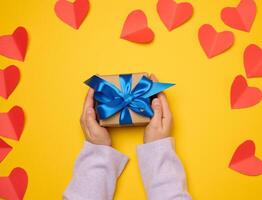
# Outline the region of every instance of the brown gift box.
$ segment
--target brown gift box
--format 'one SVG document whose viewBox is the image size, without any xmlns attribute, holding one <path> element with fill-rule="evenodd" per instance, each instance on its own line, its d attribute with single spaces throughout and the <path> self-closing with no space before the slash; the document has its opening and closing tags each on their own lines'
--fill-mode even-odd
<svg viewBox="0 0 262 200">
<path fill-rule="evenodd" d="M 120 125 L 119 122 L 120 112 L 119 112 L 112 116 L 104 120 L 98 118 L 99 124 L 102 126 L 107 127 L 111 127 L 130 126 L 140 126 L 145 125 L 149 123 L 150 119 L 149 117 L 142 116 L 129 109 L 131 116 L 133 124 L 125 125 Z M 116 75 L 96 75 L 103 79 L 112 83 L 117 87 L 120 89 L 119 76 L 119 74 L 114 74 Z M 143 76 L 147 76 L 148 78 L 148 74 L 146 73 L 133 73 L 132 76 L 132 89 L 135 87 L 138 82 L 142 77 Z"/>
</svg>

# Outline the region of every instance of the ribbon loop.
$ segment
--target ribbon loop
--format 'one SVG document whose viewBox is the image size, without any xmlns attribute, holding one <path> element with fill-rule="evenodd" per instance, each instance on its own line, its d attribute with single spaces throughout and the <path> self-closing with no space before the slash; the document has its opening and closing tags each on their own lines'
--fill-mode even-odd
<svg viewBox="0 0 262 200">
<path fill-rule="evenodd" d="M 113 84 L 95 75 L 85 81 L 85 84 L 89 86 L 95 90 L 94 97 L 97 102 L 96 109 L 99 119 L 106 119 L 119 112 L 120 114 L 119 122 L 121 125 L 126 124 L 132 124 L 132 118 L 129 109 L 143 116 L 148 117 L 152 117 L 154 113 L 150 105 L 150 97 L 174 85 L 170 83 L 164 83 L 154 82 L 145 76 L 142 77 L 134 88 L 132 90 L 132 74 L 124 74 L 119 76 L 119 80 L 121 89 L 119 89 Z"/>
</svg>

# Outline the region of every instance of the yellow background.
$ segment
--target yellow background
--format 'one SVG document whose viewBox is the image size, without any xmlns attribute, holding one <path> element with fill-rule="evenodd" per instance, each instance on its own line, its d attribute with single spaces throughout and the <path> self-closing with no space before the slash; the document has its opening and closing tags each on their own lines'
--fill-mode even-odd
<svg viewBox="0 0 262 200">
<path fill-rule="evenodd" d="M 236 147 L 246 139 L 253 139 L 257 146 L 257 155 L 262 158 L 262 127 L 261 122 L 262 104 L 247 109 L 237 110 L 230 110 L 230 87 L 235 76 L 239 74 L 245 75 L 242 56 L 245 47 L 251 43 L 255 43 L 262 47 L 262 2 L 257 0 L 258 12 L 251 32 L 247 33 L 231 29 L 220 20 L 220 12 L 223 7 L 237 5 L 239 0 L 229 0 L 211 1 L 206 0 L 190 1 L 194 7 L 194 14 L 191 20 L 169 33 L 163 25 L 156 11 L 156 1 L 126 0 L 92 0 L 90 12 L 79 30 L 75 30 L 61 22 L 54 13 L 55 0 L 2 0 L 0 4 L 0 35 L 12 33 L 20 24 L 28 29 L 30 40 L 27 55 L 24 63 L 0 56 L 0 69 L 12 64 L 18 65 L 22 73 L 21 82 L 9 100 L 0 99 L 1 112 L 7 111 L 16 104 L 24 108 L 26 115 L 26 125 L 20 142 L 4 139 L 15 148 L 0 165 L 0 176 L 7 175 L 16 165 L 26 169 L 29 175 L 29 186 L 24 199 L 31 200 L 59 200 L 71 177 L 74 162 L 82 146 L 84 139 L 79 123 L 83 100 L 88 89 L 82 82 L 95 73 L 102 74 L 126 73 L 143 71 L 155 73 L 161 82 L 174 82 L 178 85 L 166 91 L 174 116 L 175 127 L 172 134 L 176 141 L 176 148 L 185 166 L 188 178 L 189 190 L 195 200 L 255 200 L 262 199 L 262 177 L 248 177 L 230 170 L 227 166 Z M 145 200 L 145 194 L 139 173 L 135 152 L 136 145 L 142 143 L 143 127 L 138 128 L 120 128 L 110 129 L 114 147 L 130 157 L 130 161 L 118 182 L 115 200 Z M 209 60 L 200 47 L 197 36 L 198 29 L 204 23 L 211 23 L 218 31 L 229 30 L 234 32 L 236 40 L 234 45 L 228 52 Z M 148 45 L 134 44 L 119 38 L 123 23 L 128 13 L 135 9 L 142 9 L 147 15 L 149 24 L 155 33 L 155 41 Z M 262 78 L 248 80 L 249 84 L 262 88 Z"/>
</svg>

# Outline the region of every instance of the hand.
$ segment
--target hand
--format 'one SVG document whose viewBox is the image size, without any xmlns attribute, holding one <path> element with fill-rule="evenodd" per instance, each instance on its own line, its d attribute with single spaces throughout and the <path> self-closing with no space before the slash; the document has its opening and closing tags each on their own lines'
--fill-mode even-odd
<svg viewBox="0 0 262 200">
<path fill-rule="evenodd" d="M 154 98 L 152 102 L 152 108 L 154 112 L 154 116 L 151 119 L 151 120 L 145 129 L 144 138 L 144 143 L 148 143 L 151 142 L 168 137 L 169 137 L 171 133 L 172 123 L 172 114 L 168 105 L 167 99 L 164 93 L 162 92 L 157 95 L 157 98 Z M 158 81 L 156 77 L 152 74 L 150 77 L 154 82 Z"/>
<path fill-rule="evenodd" d="M 94 108 L 94 102 L 93 98 L 94 94 L 94 89 L 90 88 L 86 97 L 80 122 L 83 130 L 85 134 L 86 140 L 94 144 L 99 145 L 104 145 L 111 146 L 111 140 L 110 135 L 107 129 L 103 127 L 100 126 L 96 120 L 96 116 Z"/>
</svg>

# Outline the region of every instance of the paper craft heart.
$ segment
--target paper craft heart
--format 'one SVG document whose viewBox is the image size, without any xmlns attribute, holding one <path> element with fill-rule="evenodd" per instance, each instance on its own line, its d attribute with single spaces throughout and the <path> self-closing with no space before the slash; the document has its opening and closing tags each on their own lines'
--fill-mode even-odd
<svg viewBox="0 0 262 200">
<path fill-rule="evenodd" d="M 255 155 L 255 144 L 253 141 L 249 140 L 247 140 L 238 147 L 233 156 L 229 165 L 229 169 L 230 168 L 236 171 L 245 175 L 254 176 L 262 174 L 262 161 L 258 158 Z"/>
<path fill-rule="evenodd" d="M 28 178 L 27 174 L 25 170 L 21 168 L 16 168 L 12 170 L 11 174 L 7 177 L 0 177 L 0 198 L 3 198 L 7 200 L 22 200 L 24 197 L 25 193 L 27 189 L 28 183 Z"/>
<path fill-rule="evenodd" d="M 26 29 L 22 27 L 18 27 L 14 32 L 12 35 L 8 35 L 0 36 L 0 54 L 9 58 L 15 59 L 20 61 L 24 61 L 26 55 L 28 40 L 28 35 Z"/>
<path fill-rule="evenodd" d="M 4 97 L 6 100 L 9 97 L 16 87 L 20 79 L 20 72 L 18 68 L 15 66 L 13 65 L 8 67 L 3 70 L 0 70 L 0 96 Z"/>
<path fill-rule="evenodd" d="M 253 87 L 249 87 L 244 77 L 240 75 L 236 77 L 232 85 L 231 90 L 231 108 L 233 109 L 237 109 L 250 107 L 255 105 L 259 103 L 262 99 L 262 93 L 260 89 Z"/>
<path fill-rule="evenodd" d="M 193 8 L 191 4 L 189 3 L 177 3 L 173 0 L 159 0 L 157 6 L 157 10 L 160 17 L 162 21 L 165 25 L 169 31 L 170 31 L 181 25 L 190 19 L 193 13 Z"/>
<path fill-rule="evenodd" d="M 0 140 L 0 161 L 1 163 L 10 152 L 12 149 L 12 147 L 10 146 L 1 139 Z"/>
<path fill-rule="evenodd" d="M 220 32 L 218 33 L 212 26 L 208 24 L 205 24 L 201 26 L 199 30 L 198 36 L 201 46 L 208 57 L 209 58 L 211 58 L 222 53 L 228 49 L 232 46 L 234 41 L 234 37 L 233 33 L 228 31 Z"/>
<path fill-rule="evenodd" d="M 19 140 L 23 131 L 25 118 L 24 115 L 23 109 L 17 106 L 15 106 L 7 113 L 0 113 L 0 136 L 6 137 L 9 138 L 16 140 Z"/>
<path fill-rule="evenodd" d="M 254 1 L 252 0 L 241 0 L 237 8 L 227 7 L 223 9 L 221 13 L 221 17 L 224 23 L 233 28 L 244 31 L 249 32 L 251 28 L 256 15 L 256 5 Z"/>
<path fill-rule="evenodd" d="M 133 42 L 142 43 L 149 43 L 154 39 L 154 35 L 153 31 L 149 28 L 147 24 L 147 20 L 146 16 L 143 11 L 139 10 L 134 10 L 136 11 L 131 12 L 126 19 L 123 27 L 122 32 L 120 37 L 123 39 Z"/>
<path fill-rule="evenodd" d="M 246 72 L 248 78 L 258 77 L 262 77 L 262 49 L 254 44 L 250 44 L 245 50 L 244 55 L 244 64 Z"/>
<path fill-rule="evenodd" d="M 66 0 L 58 0 L 56 3 L 55 8 L 55 12 L 56 14 L 63 22 L 76 29 L 80 29 L 79 28 L 84 20 L 85 19 L 90 7 L 89 2 L 88 0 L 75 0 L 75 2 L 70 2 Z"/>
</svg>

